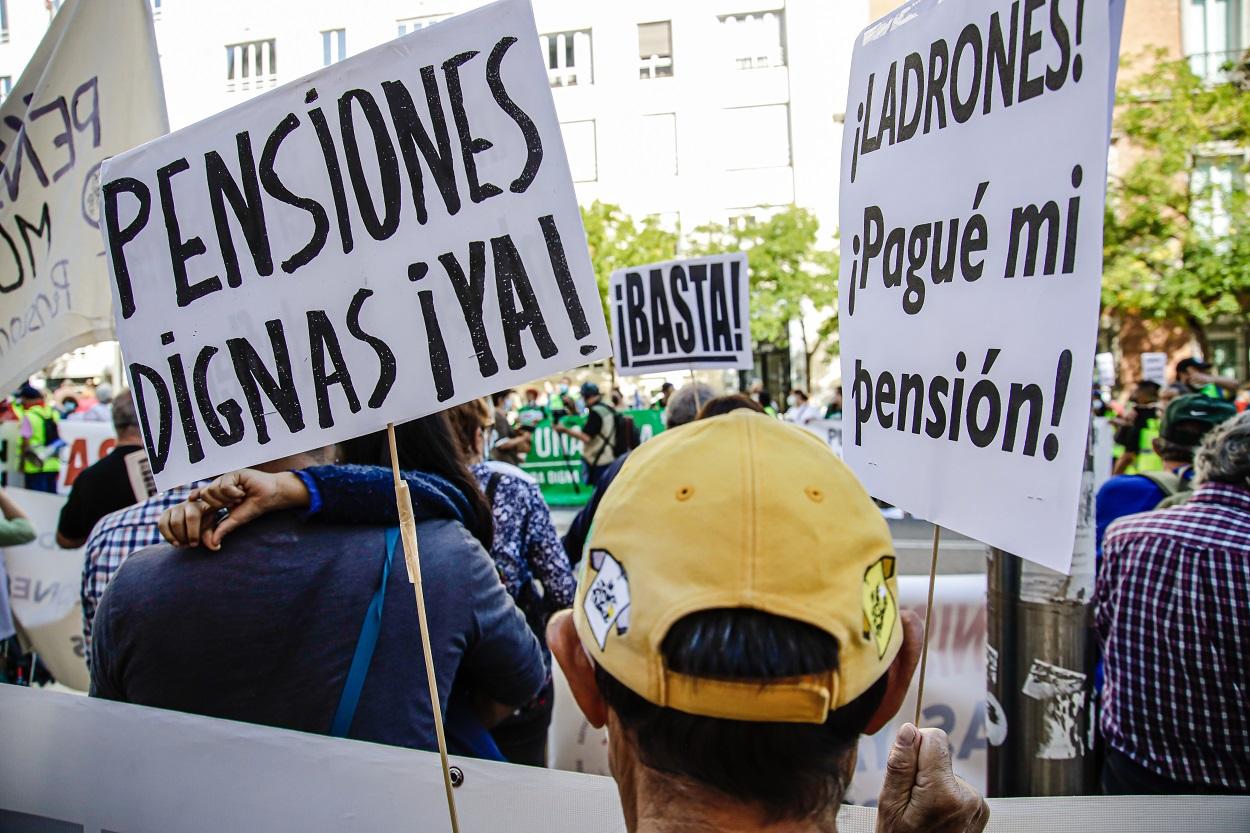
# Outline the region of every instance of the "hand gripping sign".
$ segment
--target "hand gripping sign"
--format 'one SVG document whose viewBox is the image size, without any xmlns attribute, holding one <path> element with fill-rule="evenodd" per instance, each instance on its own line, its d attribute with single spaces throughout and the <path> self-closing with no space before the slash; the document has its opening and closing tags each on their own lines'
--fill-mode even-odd
<svg viewBox="0 0 1250 833">
<path fill-rule="evenodd" d="M 345 439 L 449 407 L 464 400 L 608 356 L 610 345 L 529 3 L 503 0 L 326 68 L 105 163 L 103 174 L 104 227 L 118 328 L 157 485 L 163 488 Z"/>
<path fill-rule="evenodd" d="M 841 171 L 840 224 L 844 249 L 840 273 L 842 372 L 849 399 L 843 455 L 873 495 L 937 523 L 1065 572 L 1070 564 L 1089 417 L 1088 400 L 1099 306 L 1108 130 L 1122 4 L 1084 0 L 1024 0 L 1008 3 L 983 0 L 914 0 L 860 34 L 853 55 Z"/>
</svg>

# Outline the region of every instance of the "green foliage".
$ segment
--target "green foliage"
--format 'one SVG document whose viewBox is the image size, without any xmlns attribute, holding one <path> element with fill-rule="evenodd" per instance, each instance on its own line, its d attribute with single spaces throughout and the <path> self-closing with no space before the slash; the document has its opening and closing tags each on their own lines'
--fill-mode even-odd
<svg viewBox="0 0 1250 833">
<path fill-rule="evenodd" d="M 1157 53 L 1143 57 L 1152 63 L 1119 94 L 1117 114 L 1120 153 L 1131 163 L 1121 175 L 1110 178 L 1105 221 L 1103 303 L 1108 311 L 1187 324 L 1201 339 L 1206 325 L 1223 315 L 1245 318 L 1250 308 L 1250 211 L 1244 186 L 1247 168 L 1243 149 L 1250 137 L 1250 89 L 1244 60 L 1222 83 L 1207 83 L 1194 74 L 1186 61 L 1166 61 Z M 1206 160 L 1216 158 L 1231 166 L 1232 190 L 1208 176 Z M 1228 219 L 1212 224 L 1215 213 L 1225 214 Z"/>
<path fill-rule="evenodd" d="M 689 241 L 691 254 L 708 254 L 741 250 L 747 253 L 750 273 L 752 337 L 755 342 L 787 342 L 789 321 L 795 320 L 802 324 L 806 301 L 819 311 L 830 310 L 827 321 L 816 334 L 804 333 L 808 360 L 823 345 L 831 341 L 836 332 L 836 305 L 839 262 L 837 252 L 817 248 L 818 220 L 807 210 L 793 205 L 765 219 L 742 218 L 727 225 L 714 224 L 698 227 Z"/>
<path fill-rule="evenodd" d="M 618 269 L 671 259 L 676 256 L 678 239 L 677 235 L 661 228 L 654 217 L 646 217 L 639 224 L 618 206 L 597 201 L 581 210 L 591 260 L 595 271 L 601 299 L 607 312 L 608 285 L 611 273 Z"/>
</svg>

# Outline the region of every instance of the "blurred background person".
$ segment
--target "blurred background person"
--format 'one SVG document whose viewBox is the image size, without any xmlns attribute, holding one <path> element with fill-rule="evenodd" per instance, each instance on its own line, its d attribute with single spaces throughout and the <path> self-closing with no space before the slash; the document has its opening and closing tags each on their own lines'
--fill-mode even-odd
<svg viewBox="0 0 1250 833">
<path fill-rule="evenodd" d="M 137 495 L 132 484 L 126 460 L 132 454 L 146 455 L 138 419 L 130 391 L 125 389 L 117 398 L 112 409 L 113 425 L 117 435 L 116 445 L 107 455 L 81 471 L 75 479 L 68 497 L 60 512 L 56 534 L 58 546 L 70 549 L 80 547 L 85 543 L 96 523 L 105 516 L 134 504 L 147 496 L 146 492 Z"/>
<path fill-rule="evenodd" d="M 61 466 L 59 450 L 63 443 L 60 439 L 58 424 L 61 418 L 58 410 L 45 403 L 44 394 L 28 383 L 21 386 L 17 394 L 20 407 L 16 409 L 20 422 L 19 458 L 21 462 L 25 488 L 35 491 L 55 493 Z"/>
</svg>

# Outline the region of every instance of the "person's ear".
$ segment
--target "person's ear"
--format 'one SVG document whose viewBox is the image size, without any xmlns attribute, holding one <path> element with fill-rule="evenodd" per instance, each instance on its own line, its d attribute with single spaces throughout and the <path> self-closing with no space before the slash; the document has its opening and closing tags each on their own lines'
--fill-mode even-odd
<svg viewBox="0 0 1250 833">
<path fill-rule="evenodd" d="M 571 692 L 587 721 L 596 729 L 604 727 L 608 718 L 608 709 L 595 681 L 595 666 L 585 652 L 577 634 L 571 611 L 565 610 L 554 615 L 549 622 L 547 628 L 548 645 L 565 676 Z"/>
<path fill-rule="evenodd" d="M 868 722 L 862 734 L 872 735 L 889 723 L 901 707 L 909 689 L 911 680 L 919 660 L 923 638 L 924 626 L 918 615 L 909 610 L 902 610 L 900 616 L 903 627 L 903 641 L 898 654 L 888 670 L 886 691 L 878 708 Z"/>
</svg>

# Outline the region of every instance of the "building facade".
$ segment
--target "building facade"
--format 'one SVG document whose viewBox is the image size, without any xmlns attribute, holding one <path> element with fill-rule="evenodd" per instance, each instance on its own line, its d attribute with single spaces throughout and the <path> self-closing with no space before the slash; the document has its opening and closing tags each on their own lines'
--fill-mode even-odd
<svg viewBox="0 0 1250 833">
<path fill-rule="evenodd" d="M 634 217 L 654 216 L 669 230 L 686 235 L 701 224 L 761 216 L 794 203 L 813 212 L 820 221 L 824 246 L 832 246 L 837 219 L 839 161 L 852 42 L 869 19 L 869 0 L 636 0 L 628 4 L 601 0 L 534 0 L 540 40 L 579 201 L 586 205 L 596 200 L 618 204 Z M 341 0 L 148 0 L 152 6 L 170 123 L 174 130 L 215 114 L 264 91 L 477 6 L 480 0 L 370 0 L 353 4 Z M 61 3 L 47 0 L 0 0 L 0 96 L 15 82 Z M 778 345 L 764 361 L 770 376 L 790 373 L 784 345 Z"/>
</svg>

